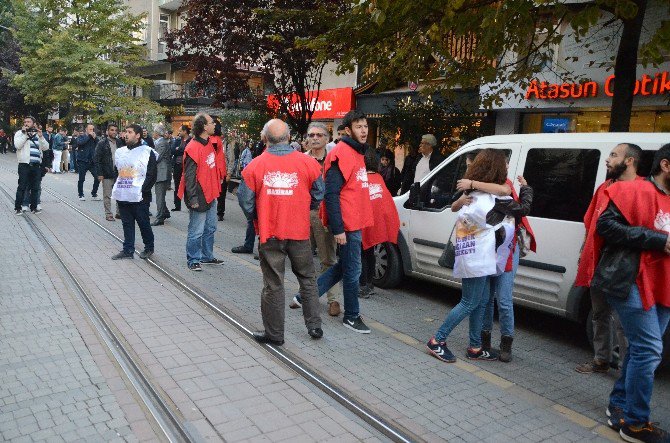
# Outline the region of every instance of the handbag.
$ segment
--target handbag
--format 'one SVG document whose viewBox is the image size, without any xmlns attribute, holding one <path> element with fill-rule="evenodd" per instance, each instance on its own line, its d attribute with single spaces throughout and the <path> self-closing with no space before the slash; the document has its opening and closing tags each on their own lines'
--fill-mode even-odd
<svg viewBox="0 0 670 443">
<path fill-rule="evenodd" d="M 530 251 L 531 239 L 530 235 L 529 235 L 527 230 L 522 226 L 520 226 L 517 232 L 517 246 L 519 249 L 519 257 L 522 258 L 526 257 Z"/>
<path fill-rule="evenodd" d="M 442 267 L 450 269 L 454 269 L 455 263 L 455 259 L 456 255 L 455 246 L 453 239 L 457 223 L 455 223 L 450 235 L 447 243 L 441 255 L 438 260 L 438 265 Z"/>
</svg>

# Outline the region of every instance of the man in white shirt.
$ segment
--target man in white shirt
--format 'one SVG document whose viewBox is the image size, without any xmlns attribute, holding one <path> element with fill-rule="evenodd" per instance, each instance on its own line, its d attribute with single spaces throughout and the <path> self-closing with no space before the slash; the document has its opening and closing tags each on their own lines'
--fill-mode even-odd
<svg viewBox="0 0 670 443">
<path fill-rule="evenodd" d="M 414 182 L 420 182 L 430 171 L 430 159 L 434 149 L 438 142 L 433 134 L 427 134 L 422 136 L 418 151 L 421 156 L 416 166 L 414 178 Z"/>
</svg>

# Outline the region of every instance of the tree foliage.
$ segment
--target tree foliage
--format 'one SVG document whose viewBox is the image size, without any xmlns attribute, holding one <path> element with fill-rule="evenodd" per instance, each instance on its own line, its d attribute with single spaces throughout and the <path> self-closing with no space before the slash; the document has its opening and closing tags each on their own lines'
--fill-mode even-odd
<svg viewBox="0 0 670 443">
<path fill-rule="evenodd" d="M 215 87 L 217 104 L 240 101 L 254 101 L 258 110 L 264 107 L 265 91 L 252 91 L 249 87 L 249 79 L 259 75 L 269 80 L 269 91 L 279 97 L 280 104 L 279 113 L 285 116 L 289 124 L 300 133 L 304 133 L 314 111 L 314 100 L 318 98 L 325 61 L 317 59 L 315 51 L 301 44 L 303 40 L 310 40 L 324 33 L 330 25 L 329 20 L 341 5 L 341 0 L 185 0 L 184 5 L 184 16 L 186 23 L 183 28 L 170 34 L 168 38 L 168 48 L 171 59 L 187 61 L 187 68 L 198 72 L 197 80 L 200 84 Z"/>
<path fill-rule="evenodd" d="M 142 16 L 132 15 L 120 0 L 13 0 L 14 11 L 15 35 L 21 46 L 21 64 L 22 72 L 15 77 L 13 82 L 25 95 L 26 101 L 70 110 L 70 115 L 82 114 L 101 121 L 128 119 L 140 119 L 146 115 L 163 111 L 156 103 L 134 94 L 140 88 L 149 86 L 151 82 L 141 78 L 133 72 L 144 63 L 145 50 L 138 37 L 143 31 Z"/>
<path fill-rule="evenodd" d="M 345 19 L 335 21 L 331 30 L 309 44 L 325 59 L 337 54 L 340 72 L 350 71 L 356 66 L 363 67 L 368 80 L 378 81 L 382 87 L 394 86 L 407 80 L 425 79 L 426 91 L 430 93 L 440 90 L 446 93 L 455 88 L 471 88 L 488 85 L 482 92 L 484 105 L 500 104 L 507 96 L 517 93 L 517 86 L 525 87 L 534 76 L 543 71 L 555 55 L 550 49 L 562 42 L 569 30 L 588 52 L 593 52 L 587 37 L 598 34 L 599 28 L 618 29 L 619 41 L 614 50 L 605 56 L 607 62 L 613 61 L 617 84 L 612 110 L 614 129 L 628 128 L 638 51 L 644 63 L 659 64 L 670 49 L 670 23 L 664 22 L 648 41 L 639 44 L 641 25 L 649 0 L 596 0 L 577 2 L 557 0 L 418 0 L 411 2 L 384 0 L 352 1 Z M 670 4 L 666 1 L 659 4 L 668 9 Z M 565 79 L 571 72 L 559 72 Z"/>
</svg>

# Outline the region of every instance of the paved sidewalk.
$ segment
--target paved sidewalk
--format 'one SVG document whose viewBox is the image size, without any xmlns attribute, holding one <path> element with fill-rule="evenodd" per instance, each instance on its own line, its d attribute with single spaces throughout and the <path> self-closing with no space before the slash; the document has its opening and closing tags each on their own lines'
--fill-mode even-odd
<svg viewBox="0 0 670 443">
<path fill-rule="evenodd" d="M 13 203 L 9 203 L 3 193 L 0 197 L 0 262 L 4 264 L 0 287 L 0 434 L 2 441 L 126 441 L 155 440 L 155 435 L 141 410 L 129 419 L 128 413 L 139 408 L 122 381 L 91 328 L 78 310 L 71 293 L 67 291 L 45 250 L 22 218 L 12 215 Z"/>
<path fill-rule="evenodd" d="M 44 213 L 31 216 L 66 262 L 79 281 L 124 338 L 155 384 L 179 410 L 193 433 L 205 439 L 233 441 L 358 441 L 375 442 L 387 440 L 357 417 L 279 363 L 250 339 L 214 315 L 171 284 L 168 280 L 140 259 L 115 261 L 109 259 L 121 247 L 113 238 L 63 205 L 50 205 L 48 193 L 43 192 Z M 6 173 L 0 172 L 0 182 L 6 186 L 9 180 Z M 304 334 L 315 348 L 320 343 L 308 338 L 305 328 Z"/>
<path fill-rule="evenodd" d="M 399 331 L 388 328 L 383 320 L 384 313 L 376 310 L 373 301 L 363 301 L 362 314 L 377 329 L 369 336 L 356 335 L 342 327 L 340 319 L 328 318 L 324 311 L 324 339 L 316 343 L 307 337 L 300 313 L 295 311 L 287 312 L 287 349 L 379 412 L 427 440 L 482 441 L 594 441 L 603 439 L 596 422 L 588 421 L 569 410 L 557 408 L 556 404 L 467 363 L 449 365 L 439 362 L 417 347 L 417 340 Z M 223 267 L 210 268 L 201 273 L 191 273 L 185 269 L 184 247 L 187 218 L 187 213 L 174 213 L 166 225 L 156 229 L 156 260 L 167 267 L 184 280 L 218 297 L 222 304 L 249 324 L 260 325 L 259 297 L 261 285 L 260 270 L 250 257 L 235 256 L 227 252 L 236 242 L 227 228 L 226 222 L 220 223 L 217 238 L 217 254 L 227 262 Z M 78 252 L 84 256 L 82 261 L 93 264 L 85 272 L 94 275 L 86 285 L 99 287 L 100 294 L 117 297 L 114 284 L 99 278 L 105 260 L 119 248 L 119 244 L 108 240 L 99 228 L 86 228 L 86 221 L 76 222 L 77 215 L 67 214 L 66 218 L 75 223 L 82 239 Z M 151 321 L 147 321 L 146 306 L 132 299 L 112 306 L 132 327 L 154 331 L 156 344 L 168 347 L 169 343 L 160 343 L 165 329 L 148 313 Z M 78 202 L 69 196 L 70 179 L 58 177 L 57 183 L 51 184 L 77 206 L 97 218 L 116 233 L 121 234 L 120 223 L 104 222 L 96 202 Z M 171 288 L 156 291 L 160 295 L 151 308 L 165 314 Z M 143 292 L 156 290 L 155 285 L 145 278 L 136 278 L 132 284 Z M 48 225 L 63 209 L 56 204 L 53 212 L 48 209 L 41 217 Z M 251 359 L 259 358 L 254 348 L 246 346 L 242 350 L 249 352 Z M 188 325 L 196 318 L 184 313 L 182 326 Z M 287 293 L 295 289 L 294 279 L 288 275 Z M 185 338 L 189 333 L 182 328 L 174 331 Z M 227 214 L 235 210 L 234 201 L 230 201 Z M 171 355 L 159 356 L 162 365 Z M 124 279 L 136 277 L 135 272 L 124 275 Z M 174 361 L 177 368 L 189 362 Z M 183 305 L 192 306 L 192 301 L 182 300 Z M 119 285 L 122 291 L 130 289 L 128 285 Z M 404 312 L 413 319 L 415 313 Z M 442 318 L 444 311 L 434 314 Z M 154 348 L 151 352 L 161 352 L 160 348 Z"/>
</svg>

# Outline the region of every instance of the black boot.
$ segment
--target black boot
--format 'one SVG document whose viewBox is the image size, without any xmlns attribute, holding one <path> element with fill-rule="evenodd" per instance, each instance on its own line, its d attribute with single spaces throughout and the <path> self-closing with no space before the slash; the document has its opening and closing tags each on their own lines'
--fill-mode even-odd
<svg viewBox="0 0 670 443">
<path fill-rule="evenodd" d="M 490 352 L 491 350 L 491 331 L 484 331 L 484 329 L 481 333 L 482 349 L 485 351 Z"/>
<path fill-rule="evenodd" d="M 502 336 L 501 339 L 500 351 L 501 349 L 499 360 L 503 362 L 510 362 L 512 359 L 512 348 L 513 336 Z"/>
</svg>

